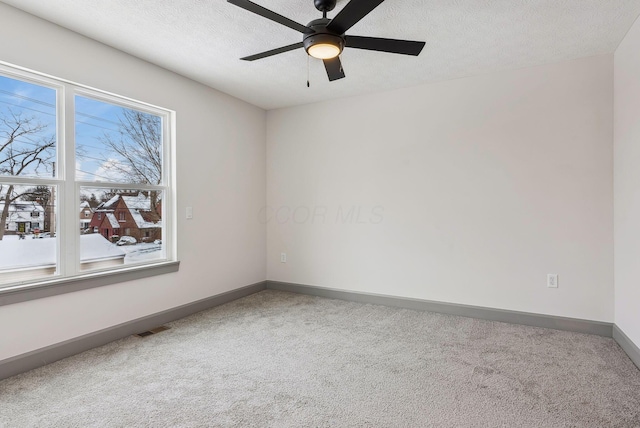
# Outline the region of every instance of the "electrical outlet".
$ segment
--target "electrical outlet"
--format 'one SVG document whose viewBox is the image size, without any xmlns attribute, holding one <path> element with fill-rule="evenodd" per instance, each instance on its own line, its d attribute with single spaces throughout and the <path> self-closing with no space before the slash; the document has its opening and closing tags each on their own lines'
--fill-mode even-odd
<svg viewBox="0 0 640 428">
<path fill-rule="evenodd" d="M 547 277 L 547 287 L 550 288 L 558 288 L 558 274 L 548 274 Z"/>
<path fill-rule="evenodd" d="M 280 259 L 281 263 L 286 263 L 287 259 L 286 253 L 281 253 L 281 257 Z"/>
</svg>

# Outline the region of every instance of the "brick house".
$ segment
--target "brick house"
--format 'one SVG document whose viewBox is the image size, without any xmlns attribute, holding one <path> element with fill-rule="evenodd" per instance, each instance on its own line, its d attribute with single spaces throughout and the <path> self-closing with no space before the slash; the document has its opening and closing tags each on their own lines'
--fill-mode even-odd
<svg viewBox="0 0 640 428">
<path fill-rule="evenodd" d="M 97 206 L 88 227 L 94 233 L 99 233 L 107 239 L 112 240 L 122 236 L 132 236 L 139 242 L 151 242 L 157 239 L 161 239 L 162 225 L 160 214 L 151 208 L 150 198 L 142 192 L 135 195 L 117 194 L 108 201 Z M 159 204 L 157 210 L 160 211 Z"/>
</svg>

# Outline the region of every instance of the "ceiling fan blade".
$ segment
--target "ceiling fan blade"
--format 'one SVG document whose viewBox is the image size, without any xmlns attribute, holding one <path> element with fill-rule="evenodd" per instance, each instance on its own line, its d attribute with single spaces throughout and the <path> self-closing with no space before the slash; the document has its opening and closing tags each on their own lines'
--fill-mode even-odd
<svg viewBox="0 0 640 428">
<path fill-rule="evenodd" d="M 328 59 L 323 60 L 328 77 L 330 82 L 336 80 L 346 77 L 339 57 L 334 58 Z"/>
<path fill-rule="evenodd" d="M 252 61 L 264 58 L 278 54 L 286 52 L 299 48 L 303 48 L 303 42 L 293 44 L 264 52 L 245 57 L 239 59 L 247 61 Z"/>
<path fill-rule="evenodd" d="M 370 37 L 350 36 L 345 36 L 346 47 L 369 50 L 416 56 L 419 55 L 425 45 L 425 42 L 391 39 Z"/>
<path fill-rule="evenodd" d="M 328 30 L 342 35 L 349 29 L 385 0 L 351 0 L 332 20 L 327 26 Z"/>
<path fill-rule="evenodd" d="M 226 0 L 230 3 L 249 11 L 276 22 L 300 32 L 303 33 L 312 31 L 307 27 L 292 20 L 269 10 L 248 0 Z"/>
</svg>

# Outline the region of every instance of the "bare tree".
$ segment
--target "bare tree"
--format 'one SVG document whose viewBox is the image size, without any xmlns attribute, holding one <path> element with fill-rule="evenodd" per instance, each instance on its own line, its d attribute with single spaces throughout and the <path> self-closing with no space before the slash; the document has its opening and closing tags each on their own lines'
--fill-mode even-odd
<svg viewBox="0 0 640 428">
<path fill-rule="evenodd" d="M 90 207 L 94 208 L 98 206 L 100 202 L 94 193 L 91 193 L 90 196 L 84 195 L 84 194 L 80 196 L 80 201 L 83 202 L 88 202 Z"/>
<path fill-rule="evenodd" d="M 101 138 L 101 142 L 110 150 L 110 155 L 102 155 L 103 167 L 113 171 L 124 177 L 128 181 L 134 183 L 157 185 L 162 182 L 162 132 L 161 121 L 159 117 L 143 112 L 127 109 L 119 118 L 119 130 L 116 135 L 106 134 Z M 158 201 L 157 192 L 151 192 L 151 207 L 154 212 Z M 118 159 L 114 159 L 114 153 Z"/>
<path fill-rule="evenodd" d="M 55 156 L 55 135 L 45 135 L 47 126 L 39 122 L 35 116 L 24 116 L 21 112 L 17 113 L 10 109 L 0 117 L 0 176 L 16 176 L 37 173 L 39 169 L 51 170 Z M 4 202 L 0 218 L 0 241 L 4 236 L 10 205 L 30 192 L 21 187 L 9 184 L 0 186 L 0 201 Z"/>
</svg>

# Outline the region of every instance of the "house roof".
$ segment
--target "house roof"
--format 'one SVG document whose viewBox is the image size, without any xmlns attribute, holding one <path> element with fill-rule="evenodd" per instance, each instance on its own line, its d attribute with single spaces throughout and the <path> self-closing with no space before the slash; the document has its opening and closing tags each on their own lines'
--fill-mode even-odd
<svg viewBox="0 0 640 428">
<path fill-rule="evenodd" d="M 36 217 L 32 217 L 32 213 L 36 212 L 40 214 L 44 214 L 44 209 L 39 203 L 32 201 L 17 201 L 10 204 L 9 209 L 9 213 L 7 221 L 12 222 L 39 222 L 44 216 L 40 215 Z M 4 202 L 0 202 L 0 211 L 4 210 Z"/>
<path fill-rule="evenodd" d="M 139 229 L 148 228 L 162 228 L 162 221 L 154 222 L 145 220 L 143 216 L 139 211 L 135 210 L 130 210 L 130 213 L 136 224 Z"/>
<path fill-rule="evenodd" d="M 106 216 L 111 226 L 111 227 L 115 229 L 120 228 L 119 222 L 118 221 L 113 213 L 107 213 Z"/>
<path fill-rule="evenodd" d="M 44 208 L 38 203 L 34 201 L 13 201 L 9 206 L 9 212 L 34 212 L 32 211 L 44 212 Z M 0 211 L 4 209 L 5 202 L 3 200 L 0 204 Z"/>
<path fill-rule="evenodd" d="M 116 206 L 120 198 L 120 195 L 116 195 L 109 199 L 109 200 L 98 205 L 98 206 L 96 210 L 98 211 L 111 210 L 115 209 Z"/>
<path fill-rule="evenodd" d="M 134 196 L 122 196 L 122 198 L 129 209 L 133 210 L 133 209 L 149 211 L 151 208 L 150 198 L 146 196 L 142 193 L 138 193 L 138 195 Z"/>
</svg>

